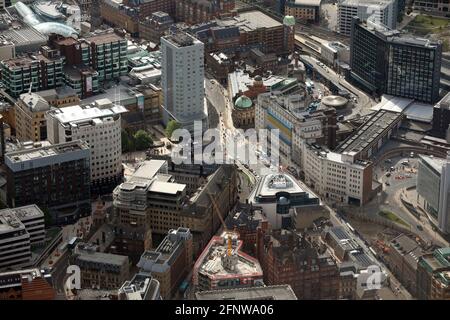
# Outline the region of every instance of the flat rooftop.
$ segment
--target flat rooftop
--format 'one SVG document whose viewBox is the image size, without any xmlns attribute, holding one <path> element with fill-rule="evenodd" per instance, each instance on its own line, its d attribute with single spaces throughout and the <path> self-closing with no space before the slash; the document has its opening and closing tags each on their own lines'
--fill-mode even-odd
<svg viewBox="0 0 450 320">
<path fill-rule="evenodd" d="M 127 256 L 98 252 L 89 252 L 82 250 L 76 252 L 80 255 L 78 255 L 77 259 L 88 262 L 102 264 L 106 264 L 113 265 L 121 267 L 123 265 L 127 264 L 128 258 Z"/>
<path fill-rule="evenodd" d="M 115 105 L 114 107 L 106 109 L 101 109 L 94 107 L 90 105 L 84 106 L 71 106 L 63 108 L 50 111 L 50 114 L 64 124 L 69 123 L 95 119 L 99 119 L 127 112 L 127 109 L 122 106 Z"/>
<path fill-rule="evenodd" d="M 163 169 L 163 167 L 167 167 L 167 162 L 166 160 L 162 160 L 152 159 L 153 160 L 146 161 L 141 165 L 139 167 L 133 174 L 132 176 L 133 178 L 150 179 L 154 178 L 155 175 Z M 167 174 L 167 170 L 163 170 L 166 172 Z"/>
<path fill-rule="evenodd" d="M 286 174 L 271 174 L 264 176 L 261 180 L 259 184 L 260 186 L 259 190 L 258 195 L 265 196 L 273 196 L 279 192 L 283 191 L 289 193 L 298 193 L 305 192 L 300 186 L 293 178 Z"/>
<path fill-rule="evenodd" d="M 182 31 L 179 31 L 175 33 L 174 34 L 163 37 L 166 40 L 172 44 L 178 47 L 186 47 L 191 46 L 195 44 L 201 43 L 200 41 L 191 36 L 187 33 Z"/>
<path fill-rule="evenodd" d="M 382 134 L 398 121 L 403 115 L 396 112 L 384 110 L 380 110 L 372 116 L 352 135 L 348 138 L 335 150 L 337 153 L 350 152 L 360 152 L 366 148 L 375 140 Z"/>
<path fill-rule="evenodd" d="M 298 300 L 290 285 L 273 285 L 273 286 L 242 288 L 222 290 L 205 291 L 196 293 L 196 299 L 199 300 Z"/>
<path fill-rule="evenodd" d="M 4 209 L 0 211 L 0 215 L 1 215 L 7 212 L 11 212 L 15 214 L 21 221 L 26 220 L 37 217 L 44 216 L 43 212 L 39 208 L 37 205 L 33 204 L 32 205 L 22 206 L 24 207 L 12 208 Z"/>
<path fill-rule="evenodd" d="M 389 4 L 393 0 L 345 0 L 341 2 L 340 5 L 353 6 L 363 6 L 374 5 L 385 6 Z"/>
<path fill-rule="evenodd" d="M 85 40 L 89 42 L 94 43 L 97 45 L 99 45 L 116 42 L 125 41 L 126 41 L 126 39 L 113 32 L 104 32 L 96 34 L 84 37 Z"/>
<path fill-rule="evenodd" d="M 447 161 L 446 159 L 429 156 L 425 155 L 419 154 L 420 159 L 429 166 L 439 173 L 442 173 L 442 167 Z"/>
<path fill-rule="evenodd" d="M 217 22 L 219 26 L 238 26 L 240 30 L 249 32 L 254 31 L 261 28 L 267 28 L 282 27 L 283 25 L 278 21 L 258 10 L 253 10 L 249 11 L 241 12 L 238 15 L 232 18 L 227 18 L 219 20 Z"/>
<path fill-rule="evenodd" d="M 24 225 L 20 220 L 15 213 L 8 209 L 7 209 L 0 212 L 0 234 L 10 232 L 16 230 L 25 229 Z"/>
<path fill-rule="evenodd" d="M 56 156 L 61 154 L 73 152 L 81 150 L 89 150 L 89 146 L 81 141 L 74 141 L 70 142 L 42 147 L 23 150 L 15 151 L 6 154 L 5 157 L 12 163 L 17 163 L 35 160 L 35 159 L 39 159 Z"/>
</svg>

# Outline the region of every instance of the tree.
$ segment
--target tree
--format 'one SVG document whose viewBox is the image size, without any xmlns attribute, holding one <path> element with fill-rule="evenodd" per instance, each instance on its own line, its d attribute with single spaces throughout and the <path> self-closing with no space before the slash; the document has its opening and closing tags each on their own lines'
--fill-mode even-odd
<svg viewBox="0 0 450 320">
<path fill-rule="evenodd" d="M 130 152 L 135 150 L 135 144 L 134 137 L 127 132 L 126 130 L 122 129 L 121 133 L 122 151 L 122 152 L 127 153 L 125 152 Z"/>
<path fill-rule="evenodd" d="M 144 150 L 149 148 L 153 143 L 153 141 L 149 133 L 143 130 L 138 130 L 134 135 L 135 149 L 138 150 Z"/>
<path fill-rule="evenodd" d="M 169 139 L 171 139 L 173 132 L 177 129 L 181 128 L 181 124 L 174 120 L 171 120 L 167 125 L 166 130 L 165 128 L 166 137 Z"/>
</svg>

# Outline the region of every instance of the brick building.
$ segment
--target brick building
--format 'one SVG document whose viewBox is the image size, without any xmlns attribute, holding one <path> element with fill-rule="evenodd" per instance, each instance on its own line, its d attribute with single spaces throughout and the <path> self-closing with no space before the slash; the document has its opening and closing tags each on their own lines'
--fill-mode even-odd
<svg viewBox="0 0 450 320">
<path fill-rule="evenodd" d="M 264 282 L 266 285 L 289 284 L 292 288 L 299 299 L 337 299 L 339 295 L 340 279 L 338 267 L 331 257 L 320 249 L 315 247 L 311 241 L 305 237 L 291 231 L 283 230 L 278 230 L 274 231 L 270 234 L 265 234 L 261 229 L 258 233 L 258 258 L 263 269 L 264 277 Z"/>
<path fill-rule="evenodd" d="M 194 24 L 206 22 L 210 21 L 212 19 L 231 12 L 235 7 L 235 0 L 219 0 L 215 1 L 211 0 L 180 0 L 176 2 L 176 10 L 175 15 L 177 21 L 182 21 L 189 24 Z"/>
</svg>

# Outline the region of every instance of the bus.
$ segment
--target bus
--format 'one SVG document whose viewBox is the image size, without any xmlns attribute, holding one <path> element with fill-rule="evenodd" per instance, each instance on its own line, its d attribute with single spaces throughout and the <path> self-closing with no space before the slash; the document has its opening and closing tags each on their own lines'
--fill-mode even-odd
<svg viewBox="0 0 450 320">
<path fill-rule="evenodd" d="M 355 229 L 347 222 L 346 224 L 348 228 L 349 228 L 351 232 L 355 233 Z"/>
<path fill-rule="evenodd" d="M 377 253 L 375 251 L 372 247 L 370 247 L 368 248 L 371 253 L 376 257 L 377 257 Z"/>
</svg>

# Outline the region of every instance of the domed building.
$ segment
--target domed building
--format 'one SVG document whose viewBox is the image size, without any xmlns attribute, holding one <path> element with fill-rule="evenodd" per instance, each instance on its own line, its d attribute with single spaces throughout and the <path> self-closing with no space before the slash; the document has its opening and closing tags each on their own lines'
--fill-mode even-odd
<svg viewBox="0 0 450 320">
<path fill-rule="evenodd" d="M 253 128 L 255 123 L 255 108 L 253 103 L 251 99 L 245 95 L 241 95 L 235 100 L 232 112 L 232 117 L 233 123 L 235 127 L 245 129 L 249 128 Z"/>
</svg>

